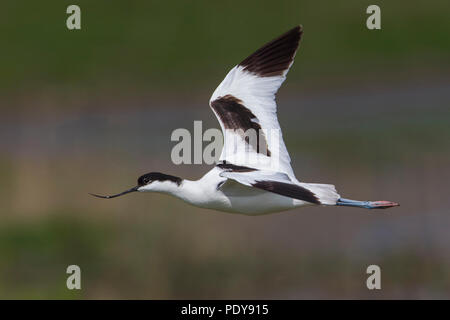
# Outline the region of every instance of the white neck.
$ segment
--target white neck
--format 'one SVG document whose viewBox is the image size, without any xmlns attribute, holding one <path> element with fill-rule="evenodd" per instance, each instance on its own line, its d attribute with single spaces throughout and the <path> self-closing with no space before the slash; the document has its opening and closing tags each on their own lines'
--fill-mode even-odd
<svg viewBox="0 0 450 320">
<path fill-rule="evenodd" d="M 197 205 L 201 205 L 202 202 L 204 202 L 204 192 L 203 185 L 201 180 L 191 181 L 193 180 L 183 180 L 180 186 L 177 187 L 171 194 L 176 197 L 182 200 L 191 204 Z"/>
<path fill-rule="evenodd" d="M 202 188 L 203 184 L 201 180 L 194 181 L 183 179 L 179 186 L 177 183 L 170 181 L 155 181 L 147 186 L 142 187 L 139 191 L 144 192 L 155 192 L 167 194 L 172 195 L 186 202 L 196 205 L 201 206 L 201 203 L 204 202 L 204 189 Z"/>
</svg>

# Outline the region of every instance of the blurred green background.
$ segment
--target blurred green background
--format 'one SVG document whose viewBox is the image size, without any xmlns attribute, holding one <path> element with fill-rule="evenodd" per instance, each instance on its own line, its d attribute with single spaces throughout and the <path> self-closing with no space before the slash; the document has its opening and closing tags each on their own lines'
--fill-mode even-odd
<svg viewBox="0 0 450 320">
<path fill-rule="evenodd" d="M 89 299 L 108 298 L 270 298 L 287 299 L 310 298 L 450 298 L 450 200 L 448 196 L 450 176 L 450 2 L 444 0 L 397 2 L 380 0 L 382 30 L 367 30 L 365 10 L 371 1 L 121 1 L 21 1 L 3 0 L 0 12 L 0 75 L 0 298 L 85 298 Z M 402 207 L 382 212 L 343 208 L 311 208 L 258 217 L 239 216 L 195 208 L 164 195 L 137 194 L 105 202 L 88 196 L 87 192 L 111 193 L 133 185 L 137 177 L 145 172 L 160 171 L 196 180 L 211 167 L 200 165 L 173 165 L 170 159 L 171 133 L 175 128 L 193 129 L 193 120 L 204 120 L 203 129 L 219 126 L 208 106 L 209 98 L 228 70 L 261 45 L 298 24 L 304 25 L 304 36 L 295 63 L 278 96 L 279 118 L 298 179 L 310 182 L 334 183 L 342 195 L 349 198 L 398 201 Z M 82 291 L 66 290 L 66 267 L 72 263 L 82 267 Z M 382 269 L 382 291 L 369 291 L 366 287 L 366 268 L 375 263 Z M 66 7 L 72 3 L 81 6 L 82 30 L 70 31 L 66 28 Z"/>
</svg>

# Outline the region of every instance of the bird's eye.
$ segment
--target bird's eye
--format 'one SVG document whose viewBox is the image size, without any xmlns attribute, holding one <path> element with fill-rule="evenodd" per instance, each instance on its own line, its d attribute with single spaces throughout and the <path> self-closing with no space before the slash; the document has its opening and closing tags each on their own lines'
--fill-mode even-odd
<svg viewBox="0 0 450 320">
<path fill-rule="evenodd" d="M 143 180 L 144 184 L 148 184 L 150 181 L 150 179 L 148 178 L 144 178 Z"/>
</svg>

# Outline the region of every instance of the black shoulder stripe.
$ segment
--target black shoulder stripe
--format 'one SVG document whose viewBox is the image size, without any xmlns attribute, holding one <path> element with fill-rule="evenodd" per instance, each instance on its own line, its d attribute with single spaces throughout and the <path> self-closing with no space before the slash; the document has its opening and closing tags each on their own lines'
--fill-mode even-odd
<svg viewBox="0 0 450 320">
<path fill-rule="evenodd" d="M 257 171 L 257 169 L 252 168 L 248 167 L 235 165 L 230 163 L 220 163 L 216 165 L 216 166 L 224 170 L 232 172 L 248 172 Z"/>
<path fill-rule="evenodd" d="M 318 198 L 309 190 L 300 186 L 293 184 L 286 183 L 274 181 L 258 181 L 251 186 L 261 189 L 278 194 L 292 198 L 305 201 L 316 204 L 321 204 Z"/>
<path fill-rule="evenodd" d="M 238 65 L 242 66 L 247 71 L 254 73 L 261 77 L 279 76 L 288 68 L 293 60 L 294 56 L 299 44 L 303 31 L 301 26 L 297 26 L 279 37 L 266 44 L 244 60 Z"/>
<path fill-rule="evenodd" d="M 249 136 L 243 137 L 248 144 L 252 144 L 256 142 L 256 146 L 251 145 L 256 151 L 269 157 L 272 155 L 268 147 L 266 138 L 257 120 L 258 120 L 251 110 L 244 106 L 242 101 L 231 95 L 226 95 L 211 102 L 211 107 L 215 112 L 225 128 L 239 132 L 242 136 L 246 133 L 254 132 L 256 137 L 256 141 L 250 141 Z"/>
</svg>

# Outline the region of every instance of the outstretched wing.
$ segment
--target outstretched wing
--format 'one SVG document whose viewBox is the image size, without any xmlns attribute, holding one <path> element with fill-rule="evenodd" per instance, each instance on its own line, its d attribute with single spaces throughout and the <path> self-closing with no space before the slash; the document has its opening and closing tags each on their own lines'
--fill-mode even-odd
<svg viewBox="0 0 450 320">
<path fill-rule="evenodd" d="M 275 100 L 276 93 L 283 82 L 293 62 L 302 34 L 302 28 L 298 26 L 265 45 L 244 60 L 230 71 L 211 97 L 210 106 L 218 119 L 224 135 L 224 147 L 221 154 L 220 159 L 239 165 L 249 165 L 256 168 L 264 168 L 285 173 L 291 178 L 296 179 L 290 164 L 290 158 L 282 137 L 280 126 L 277 117 L 277 108 Z"/>
</svg>

